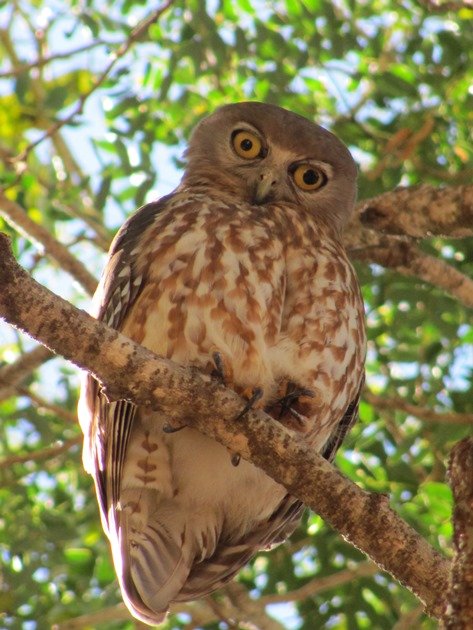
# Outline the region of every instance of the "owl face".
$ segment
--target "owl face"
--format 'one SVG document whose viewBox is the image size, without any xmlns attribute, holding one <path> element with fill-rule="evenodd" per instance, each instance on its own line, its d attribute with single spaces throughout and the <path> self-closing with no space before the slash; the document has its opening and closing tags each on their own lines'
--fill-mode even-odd
<svg viewBox="0 0 473 630">
<path fill-rule="evenodd" d="M 322 216 L 340 229 L 346 221 L 353 209 L 356 193 L 356 166 L 348 150 L 342 142 L 330 132 L 300 116 L 277 106 L 254 102 L 248 102 L 224 106 L 200 122 L 193 133 L 186 156 L 188 164 L 183 180 L 183 186 L 208 185 L 213 189 L 228 193 L 240 200 L 256 205 L 281 202 L 295 204 L 299 207 Z"/>
</svg>

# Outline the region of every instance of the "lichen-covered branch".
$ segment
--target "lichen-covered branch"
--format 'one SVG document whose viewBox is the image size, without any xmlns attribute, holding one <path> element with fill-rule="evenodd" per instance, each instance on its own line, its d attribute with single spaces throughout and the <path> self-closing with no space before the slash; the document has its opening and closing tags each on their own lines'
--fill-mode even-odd
<svg viewBox="0 0 473 630">
<path fill-rule="evenodd" d="M 261 411 L 251 410 L 243 420 L 236 420 L 244 403 L 236 393 L 215 382 L 208 382 L 196 371 L 188 370 L 154 354 L 75 308 L 34 281 L 14 260 L 6 236 L 0 234 L 0 316 L 19 329 L 26 332 L 80 367 L 86 368 L 101 381 L 110 399 L 125 398 L 164 412 L 171 423 L 178 426 L 186 422 L 258 466 L 326 520 L 349 541 L 416 594 L 432 615 L 439 616 L 444 612 L 449 563 L 391 509 L 386 496 L 366 492 L 346 478 L 318 454 L 309 449 L 302 439 Z"/>
</svg>

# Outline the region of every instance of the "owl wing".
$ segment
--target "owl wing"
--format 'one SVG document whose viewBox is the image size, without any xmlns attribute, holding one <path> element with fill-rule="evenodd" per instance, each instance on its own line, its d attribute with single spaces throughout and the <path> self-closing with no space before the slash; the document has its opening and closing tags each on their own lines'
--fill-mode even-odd
<svg viewBox="0 0 473 630">
<path fill-rule="evenodd" d="M 94 477 L 103 526 L 109 532 L 109 506 L 118 503 L 123 465 L 136 408 L 134 404 L 124 400 L 109 403 L 101 390 L 99 383 L 88 374 L 83 380 L 79 404 L 79 419 L 84 435 L 84 468 Z M 107 263 L 93 299 L 92 313 L 98 320 L 103 321 L 112 328 L 120 330 L 132 305 L 134 304 L 144 285 L 144 278 L 137 268 L 139 248 L 139 237 L 154 221 L 166 204 L 168 196 L 144 206 L 123 225 L 112 242 Z"/>
<path fill-rule="evenodd" d="M 358 417 L 358 411 L 361 393 L 364 385 L 364 375 L 356 396 L 348 406 L 344 414 L 324 448 L 322 456 L 329 461 L 333 461 L 338 450 L 355 423 Z"/>
</svg>

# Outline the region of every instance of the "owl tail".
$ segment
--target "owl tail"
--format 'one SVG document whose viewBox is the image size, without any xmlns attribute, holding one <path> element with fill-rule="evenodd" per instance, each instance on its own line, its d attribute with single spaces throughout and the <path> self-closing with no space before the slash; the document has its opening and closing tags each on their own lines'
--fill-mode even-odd
<svg viewBox="0 0 473 630">
<path fill-rule="evenodd" d="M 117 527 L 110 527 L 110 537 L 116 571 L 119 579 L 124 601 L 132 614 L 142 621 L 151 625 L 160 623 L 164 620 L 170 603 L 175 600 L 186 582 L 194 562 L 198 562 L 213 553 L 218 535 L 215 527 L 209 526 L 209 515 L 205 516 L 186 512 L 172 499 L 156 501 L 157 509 L 149 517 L 145 523 L 140 523 L 135 515 L 128 514 L 124 511 L 115 513 Z"/>
</svg>

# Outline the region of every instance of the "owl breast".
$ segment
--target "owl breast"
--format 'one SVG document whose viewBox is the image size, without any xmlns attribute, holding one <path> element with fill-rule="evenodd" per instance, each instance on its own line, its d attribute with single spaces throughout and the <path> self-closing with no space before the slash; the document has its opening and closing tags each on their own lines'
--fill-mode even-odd
<svg viewBox="0 0 473 630">
<path fill-rule="evenodd" d="M 274 383 L 268 350 L 276 344 L 281 328 L 286 283 L 284 243 L 275 232 L 279 227 L 274 220 L 263 214 L 259 217 L 250 206 L 243 210 L 230 204 L 197 200 L 164 211 L 149 231 L 140 256 L 146 279 L 145 287 L 133 306 L 122 331 L 153 351 L 184 365 L 194 365 L 210 372 L 214 367 L 212 357 L 214 352 L 220 352 L 228 381 L 240 391 L 257 386 L 262 387 L 267 398 L 273 393 Z"/>
<path fill-rule="evenodd" d="M 311 395 L 299 409 L 307 439 L 318 450 L 322 449 L 360 388 L 364 350 L 359 294 L 353 273 L 341 247 L 296 206 L 272 204 L 259 207 L 180 192 L 172 197 L 140 236 L 140 249 L 132 251 L 135 277 L 143 278 L 141 290 L 127 312 L 121 331 L 149 349 L 183 365 L 193 365 L 210 375 L 215 369 L 214 354 L 221 356 L 225 383 L 242 395 L 258 387 L 264 392 L 261 404 L 278 420 L 278 401 L 289 384 L 309 390 Z M 267 475 L 245 460 L 235 467 L 226 448 L 189 427 L 169 435 L 162 431 L 166 418 L 161 414 L 138 408 L 132 421 L 122 470 L 118 504 L 112 508 L 109 530 L 117 571 L 127 604 L 141 619 L 159 621 L 171 601 L 187 600 L 212 591 L 229 579 L 257 550 L 283 538 L 293 529 L 300 513 L 300 504 Z"/>
</svg>

